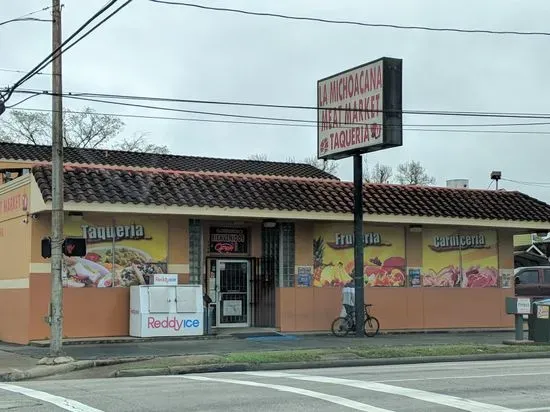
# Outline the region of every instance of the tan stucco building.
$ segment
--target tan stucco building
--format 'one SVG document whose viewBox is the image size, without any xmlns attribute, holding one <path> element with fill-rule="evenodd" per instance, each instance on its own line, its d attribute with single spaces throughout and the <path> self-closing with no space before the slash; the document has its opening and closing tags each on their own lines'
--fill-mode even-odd
<svg viewBox="0 0 550 412">
<path fill-rule="evenodd" d="M 64 336 L 69 337 L 127 336 L 129 325 L 129 286 L 142 283 L 149 273 L 178 273 L 179 283 L 201 283 L 216 305 L 217 327 L 250 326 L 272 327 L 284 331 L 329 331 L 332 320 L 340 313 L 341 287 L 349 282 L 353 273 L 352 184 L 307 165 L 252 161 L 202 158 L 66 148 L 65 179 L 65 234 L 87 237 L 88 255 L 83 259 L 66 259 L 64 275 Z M 365 224 L 365 294 L 381 324 L 381 330 L 476 328 L 512 328 L 514 319 L 503 312 L 505 297 L 513 294 L 513 234 L 550 231 L 550 206 L 519 192 L 366 184 L 364 192 Z M 51 187 L 50 147 L 2 143 L 0 147 L 0 169 L 3 179 L 0 189 L 0 341 L 27 343 L 32 340 L 47 339 L 49 334 L 50 262 L 40 256 L 40 240 L 50 233 Z"/>
</svg>

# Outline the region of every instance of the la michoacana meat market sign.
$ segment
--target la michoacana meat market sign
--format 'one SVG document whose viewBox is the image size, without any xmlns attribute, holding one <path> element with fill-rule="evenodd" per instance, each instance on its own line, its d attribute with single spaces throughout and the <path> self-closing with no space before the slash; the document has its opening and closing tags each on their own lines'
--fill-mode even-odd
<svg viewBox="0 0 550 412">
<path fill-rule="evenodd" d="M 340 159 L 356 153 L 364 153 L 402 145 L 402 59 L 384 58 L 377 60 L 318 81 L 317 93 L 318 109 L 318 158 L 323 159 Z"/>
</svg>

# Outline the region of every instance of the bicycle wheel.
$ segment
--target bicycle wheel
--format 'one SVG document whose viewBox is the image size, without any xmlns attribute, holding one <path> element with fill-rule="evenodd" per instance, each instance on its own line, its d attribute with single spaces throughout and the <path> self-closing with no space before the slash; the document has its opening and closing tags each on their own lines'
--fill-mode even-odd
<svg viewBox="0 0 550 412">
<path fill-rule="evenodd" d="M 351 326 L 348 318 L 342 317 L 337 317 L 333 322 L 331 328 L 333 334 L 338 337 L 344 337 L 349 334 L 350 328 Z"/>
<path fill-rule="evenodd" d="M 365 333 L 367 337 L 373 337 L 378 333 L 379 329 L 379 322 L 376 317 L 370 316 L 365 320 L 365 321 L 364 327 Z"/>
</svg>

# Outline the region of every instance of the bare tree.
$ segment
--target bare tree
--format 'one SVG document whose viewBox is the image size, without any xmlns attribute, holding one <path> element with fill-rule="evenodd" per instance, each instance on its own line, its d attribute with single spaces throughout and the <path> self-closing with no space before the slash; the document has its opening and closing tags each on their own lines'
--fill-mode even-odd
<svg viewBox="0 0 550 412">
<path fill-rule="evenodd" d="M 410 161 L 398 165 L 396 178 L 398 183 L 402 184 L 415 185 L 426 185 L 435 184 L 436 181 L 434 177 L 429 175 L 426 170 L 421 164 L 420 162 L 414 161 Z"/>
<path fill-rule="evenodd" d="M 137 135 L 130 139 L 117 139 L 124 129 L 125 124 L 118 116 L 100 114 L 88 107 L 81 111 L 75 112 L 66 108 L 63 115 L 64 143 L 67 147 L 72 147 L 106 149 L 113 148 L 131 151 L 166 153 L 170 152 L 166 146 L 158 146 L 147 141 L 143 134 Z M 51 145 L 51 114 L 36 112 L 28 112 L 14 109 L 6 119 L 0 119 L 0 142 L 13 142 L 40 145 Z"/>
<path fill-rule="evenodd" d="M 301 163 L 308 164 L 317 168 L 330 174 L 336 174 L 338 169 L 338 165 L 336 161 L 330 160 L 326 161 L 318 159 L 316 156 L 311 156 L 306 158 L 301 162 L 297 161 L 295 157 L 288 157 L 286 160 L 287 163 Z M 249 160 L 253 160 L 268 161 L 269 157 L 265 154 L 255 154 L 248 157 Z"/>
<path fill-rule="evenodd" d="M 304 159 L 304 163 L 311 165 L 330 174 L 336 175 L 339 166 L 337 162 L 333 160 L 323 160 L 319 159 L 315 156 L 312 156 Z"/>
<path fill-rule="evenodd" d="M 370 183 L 387 184 L 392 183 L 393 170 L 391 166 L 378 163 L 376 163 L 371 171 L 365 166 L 364 177 L 365 182 Z"/>
<path fill-rule="evenodd" d="M 93 148 L 100 148 L 110 143 L 123 129 L 125 124 L 121 119 L 115 116 L 98 114 L 92 109 L 88 107 L 80 112 L 74 112 L 69 109 L 64 109 L 64 141 L 65 145 L 70 147 Z"/>
<path fill-rule="evenodd" d="M 48 141 L 51 141 L 51 116 L 45 113 L 35 112 L 11 111 L 7 121 L 0 117 L 0 138 L 2 142 L 21 142 L 38 145 L 39 144 L 48 144 Z"/>
<path fill-rule="evenodd" d="M 265 154 L 253 154 L 248 157 L 248 160 L 263 161 L 267 161 L 269 160 L 267 155 Z"/>
<path fill-rule="evenodd" d="M 145 137 L 145 133 L 140 135 L 134 135 L 132 139 L 124 139 L 116 146 L 120 150 L 134 152 L 140 152 L 162 154 L 169 154 L 170 152 L 167 146 L 163 145 L 156 145 L 147 141 Z"/>
</svg>

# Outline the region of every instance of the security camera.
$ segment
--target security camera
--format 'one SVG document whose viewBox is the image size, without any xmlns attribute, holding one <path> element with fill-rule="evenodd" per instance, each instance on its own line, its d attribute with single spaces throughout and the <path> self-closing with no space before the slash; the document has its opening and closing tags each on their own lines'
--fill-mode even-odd
<svg viewBox="0 0 550 412">
<path fill-rule="evenodd" d="M 39 216 L 36 214 L 32 214 L 31 217 L 33 220 L 38 220 Z"/>
</svg>

